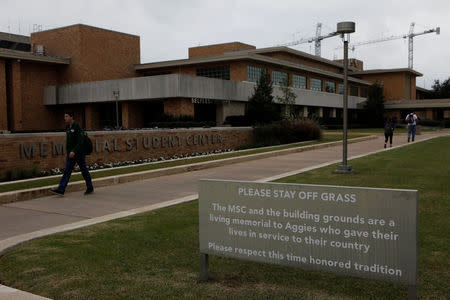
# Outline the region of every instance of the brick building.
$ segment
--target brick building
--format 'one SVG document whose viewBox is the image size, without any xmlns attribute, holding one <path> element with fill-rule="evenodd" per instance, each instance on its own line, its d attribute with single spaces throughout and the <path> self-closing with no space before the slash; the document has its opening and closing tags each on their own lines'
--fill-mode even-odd
<svg viewBox="0 0 450 300">
<path fill-rule="evenodd" d="M 268 70 L 274 85 L 274 95 L 280 95 L 279 84 L 287 77 L 296 97 L 296 109 L 303 115 L 314 115 L 327 118 L 339 118 L 342 112 L 343 68 L 342 62 L 329 60 L 285 47 L 277 47 L 258 49 L 254 46 L 237 42 L 189 48 L 187 59 L 149 63 L 140 63 L 140 37 L 132 35 L 79 24 L 61 28 L 33 33 L 30 37 L 0 33 L 0 131 L 32 131 L 61 129 L 63 125 L 62 113 L 66 110 L 72 110 L 86 129 L 99 129 L 120 123 L 125 128 L 142 128 L 164 113 L 176 116 L 189 115 L 201 120 L 207 120 L 222 124 L 227 116 L 244 114 L 246 104 L 263 69 Z M 363 70 L 363 62 L 351 59 L 349 74 L 349 103 L 350 115 L 355 115 L 365 100 L 369 86 L 375 82 L 383 83 L 388 114 L 401 118 L 408 109 L 414 108 L 422 117 L 430 119 L 450 117 L 450 100 L 424 100 L 427 91 L 416 87 L 416 77 L 423 75 L 411 69 Z"/>
</svg>

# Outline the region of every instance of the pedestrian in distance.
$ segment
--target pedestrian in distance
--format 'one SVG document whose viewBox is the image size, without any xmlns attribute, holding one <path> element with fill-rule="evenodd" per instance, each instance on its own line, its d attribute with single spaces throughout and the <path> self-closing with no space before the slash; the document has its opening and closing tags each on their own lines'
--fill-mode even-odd
<svg viewBox="0 0 450 300">
<path fill-rule="evenodd" d="M 389 139 L 390 145 L 390 147 L 392 147 L 393 135 L 395 127 L 395 123 L 393 119 L 394 118 L 387 118 L 385 121 L 384 127 L 384 131 L 385 139 L 384 148 L 388 147 L 387 146 L 388 139 Z"/>
<path fill-rule="evenodd" d="M 413 143 L 415 139 L 416 127 L 417 123 L 419 120 L 418 116 L 416 115 L 414 111 L 412 111 L 406 116 L 405 120 L 407 124 L 408 132 L 408 143 L 409 143 L 411 139 Z"/>
<path fill-rule="evenodd" d="M 86 184 L 86 188 L 85 195 L 93 193 L 94 189 L 92 183 L 91 177 L 86 165 L 84 146 L 85 136 L 82 127 L 74 121 L 74 112 L 66 112 L 64 115 L 64 120 L 66 124 L 66 162 L 64 172 L 57 189 L 52 189 L 51 192 L 58 195 L 63 196 L 65 192 L 68 183 L 75 164 L 78 164 Z"/>
</svg>

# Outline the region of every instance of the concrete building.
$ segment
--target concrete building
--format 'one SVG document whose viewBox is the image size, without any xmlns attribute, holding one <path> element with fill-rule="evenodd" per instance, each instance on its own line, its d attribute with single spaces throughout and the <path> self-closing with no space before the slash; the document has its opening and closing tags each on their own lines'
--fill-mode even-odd
<svg viewBox="0 0 450 300">
<path fill-rule="evenodd" d="M 148 63 L 140 63 L 140 37 L 79 24 L 35 33 L 29 37 L 0 33 L 0 131 L 32 131 L 61 129 L 63 125 L 62 113 L 67 110 L 73 111 L 86 129 L 99 129 L 118 124 L 127 128 L 142 128 L 165 113 L 175 116 L 188 115 L 200 120 L 214 121 L 221 125 L 227 116 L 244 114 L 246 104 L 263 69 L 268 70 L 274 85 L 274 95 L 280 95 L 279 85 L 287 77 L 296 97 L 296 109 L 304 116 L 314 115 L 326 118 L 340 118 L 342 111 L 343 73 L 342 62 L 328 60 L 285 47 L 277 47 L 258 49 L 254 46 L 237 42 L 188 48 L 188 59 Z M 391 115 L 401 118 L 407 109 L 416 108 L 423 117 L 432 119 L 450 116 L 450 100 L 416 100 L 426 97 L 426 89 L 417 89 L 415 78 L 423 75 L 411 69 L 363 70 L 363 62 L 351 59 L 349 75 L 349 102 L 350 116 L 355 115 L 366 99 L 369 86 L 375 82 L 383 83 L 386 100 L 386 107 Z"/>
</svg>

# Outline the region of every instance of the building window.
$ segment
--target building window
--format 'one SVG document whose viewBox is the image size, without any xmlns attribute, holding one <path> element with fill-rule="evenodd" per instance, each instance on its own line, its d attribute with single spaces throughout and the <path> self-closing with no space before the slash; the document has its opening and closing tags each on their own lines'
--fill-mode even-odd
<svg viewBox="0 0 450 300">
<path fill-rule="evenodd" d="M 331 93 L 335 93 L 336 91 L 336 84 L 334 82 L 326 81 L 325 85 L 326 91 L 327 92 Z"/>
<path fill-rule="evenodd" d="M 197 76 L 222 79 L 226 80 L 230 80 L 230 68 L 227 64 L 227 66 L 221 66 L 202 68 L 197 68 L 196 73 Z"/>
<path fill-rule="evenodd" d="M 368 88 L 366 87 L 361 87 L 360 92 L 360 96 L 366 98 L 367 98 L 368 94 Z"/>
<path fill-rule="evenodd" d="M 306 77 L 304 76 L 297 75 L 293 74 L 293 87 L 295 88 L 306 89 Z"/>
<path fill-rule="evenodd" d="M 258 82 L 262 73 L 264 69 L 259 67 L 249 66 L 248 67 L 248 81 L 251 82 Z"/>
<path fill-rule="evenodd" d="M 285 83 L 283 82 L 288 82 L 288 73 L 284 72 L 277 71 L 273 71 L 272 74 L 272 80 L 274 85 L 282 86 Z"/>
<path fill-rule="evenodd" d="M 318 91 L 322 91 L 322 80 L 314 78 L 311 78 L 310 81 L 310 89 L 313 90 Z"/>
<path fill-rule="evenodd" d="M 343 94 L 344 92 L 344 84 L 338 84 L 338 92 L 339 94 Z"/>
<path fill-rule="evenodd" d="M 351 86 L 350 89 L 350 96 L 358 96 L 358 87 L 355 86 Z"/>
</svg>

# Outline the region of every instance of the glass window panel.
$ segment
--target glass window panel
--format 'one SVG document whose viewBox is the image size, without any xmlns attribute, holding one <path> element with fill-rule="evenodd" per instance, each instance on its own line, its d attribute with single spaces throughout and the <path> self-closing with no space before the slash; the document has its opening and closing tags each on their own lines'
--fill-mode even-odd
<svg viewBox="0 0 450 300">
<path fill-rule="evenodd" d="M 288 73 L 277 71 L 273 71 L 272 74 L 272 80 L 274 85 L 276 85 L 280 86 L 284 83 L 282 82 L 288 79 Z"/>
<path fill-rule="evenodd" d="M 334 82 L 326 81 L 326 92 L 333 93 L 337 92 L 336 91 L 336 84 Z"/>
<path fill-rule="evenodd" d="M 310 89 L 313 90 L 318 91 L 322 91 L 322 80 L 314 78 L 311 78 L 310 83 Z"/>
<path fill-rule="evenodd" d="M 306 89 L 306 78 L 307 77 L 294 74 L 293 77 L 293 87 L 295 88 Z"/>
<path fill-rule="evenodd" d="M 260 78 L 261 74 L 263 70 L 263 68 L 251 66 L 248 66 L 248 81 L 251 82 L 258 82 Z"/>
<path fill-rule="evenodd" d="M 216 78 L 221 79 L 230 80 L 230 68 L 227 64 L 227 66 L 205 67 L 207 68 L 197 68 L 196 73 L 197 76 L 207 77 L 212 78 Z"/>
</svg>

